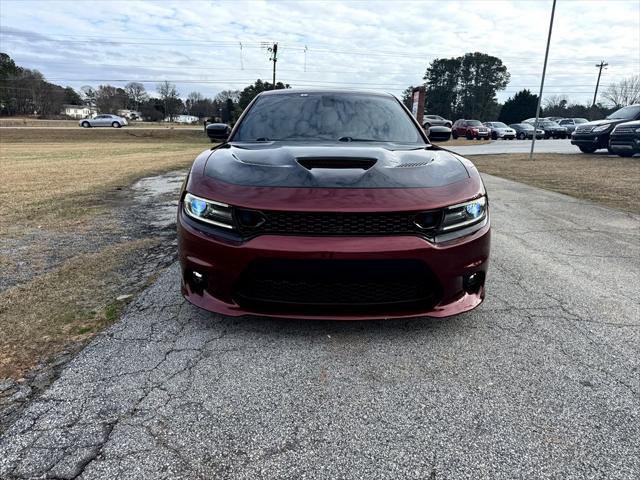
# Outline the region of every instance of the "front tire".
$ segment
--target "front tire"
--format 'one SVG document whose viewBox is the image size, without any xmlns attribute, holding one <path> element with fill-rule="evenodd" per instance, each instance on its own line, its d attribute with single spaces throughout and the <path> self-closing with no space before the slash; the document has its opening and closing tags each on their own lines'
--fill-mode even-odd
<svg viewBox="0 0 640 480">
<path fill-rule="evenodd" d="M 454 130 L 452 133 L 452 138 L 455 139 L 453 140 L 458 139 L 458 135 Z"/>
<path fill-rule="evenodd" d="M 82 127 L 83 128 L 90 128 L 91 126 L 89 122 L 85 121 L 84 122 L 83 121 L 81 125 Z"/>
<path fill-rule="evenodd" d="M 469 140 L 473 140 L 473 136 L 471 134 L 467 133 L 466 135 L 466 139 Z"/>
<path fill-rule="evenodd" d="M 113 128 L 121 128 L 121 124 L 118 122 L 113 122 L 112 125 Z"/>
<path fill-rule="evenodd" d="M 587 154 L 593 153 L 597 150 L 596 149 L 595 147 L 585 146 L 579 146 L 580 151 L 584 153 L 589 153 Z"/>
<path fill-rule="evenodd" d="M 517 134 L 517 138 L 520 140 L 525 140 L 527 137 L 526 133 L 522 132 L 521 132 Z"/>
</svg>

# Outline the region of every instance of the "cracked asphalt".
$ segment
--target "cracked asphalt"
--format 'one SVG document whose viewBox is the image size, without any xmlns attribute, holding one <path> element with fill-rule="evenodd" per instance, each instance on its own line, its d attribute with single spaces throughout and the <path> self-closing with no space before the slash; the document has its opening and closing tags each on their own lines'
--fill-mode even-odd
<svg viewBox="0 0 640 480">
<path fill-rule="evenodd" d="M 422 479 L 495 478 L 599 478 L 638 479 L 640 473 L 640 218 L 572 198 L 485 175 L 493 217 L 493 248 L 486 302 L 477 310 L 454 318 L 364 322 L 316 322 L 253 318 L 231 319 L 207 313 L 185 303 L 178 290 L 178 267 L 172 266 L 130 306 L 121 321 L 95 339 L 64 370 L 58 380 L 26 409 L 0 440 L 0 478 L 191 478 L 418 478 Z"/>
</svg>

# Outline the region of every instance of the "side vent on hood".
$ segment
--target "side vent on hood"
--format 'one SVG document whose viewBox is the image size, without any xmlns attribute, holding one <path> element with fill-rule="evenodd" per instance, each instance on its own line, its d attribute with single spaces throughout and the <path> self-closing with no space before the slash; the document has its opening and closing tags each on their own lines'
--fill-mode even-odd
<svg viewBox="0 0 640 480">
<path fill-rule="evenodd" d="M 299 164 L 308 170 L 317 169 L 358 169 L 367 170 L 374 166 L 377 160 L 373 158 L 343 157 L 304 157 L 296 159 Z"/>
</svg>

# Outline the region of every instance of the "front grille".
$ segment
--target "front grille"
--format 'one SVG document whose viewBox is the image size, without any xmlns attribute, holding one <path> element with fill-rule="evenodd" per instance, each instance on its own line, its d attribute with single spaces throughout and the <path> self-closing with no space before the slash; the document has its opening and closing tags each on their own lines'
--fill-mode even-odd
<svg viewBox="0 0 640 480">
<path fill-rule="evenodd" d="M 638 127 L 630 127 L 627 126 L 623 127 L 618 127 L 616 128 L 614 133 L 617 134 L 623 134 L 634 133 L 634 130 Z"/>
<path fill-rule="evenodd" d="M 264 220 L 260 225 L 254 227 L 243 225 L 239 226 L 240 233 L 246 236 L 253 236 L 263 234 L 281 234 L 338 235 L 380 235 L 423 234 L 428 233 L 430 229 L 425 230 L 420 228 L 414 223 L 417 212 L 372 212 L 356 213 L 334 212 L 299 212 L 261 211 Z M 440 223 L 442 212 L 433 212 L 433 230 Z"/>
<path fill-rule="evenodd" d="M 593 127 L 591 126 L 577 126 L 575 130 L 576 133 L 590 133 Z"/>
<path fill-rule="evenodd" d="M 437 280 L 427 267 L 419 261 L 411 260 L 260 260 L 252 263 L 243 273 L 235 291 L 234 298 L 239 305 L 265 311 L 326 312 L 330 311 L 334 313 L 355 311 L 377 313 L 401 309 L 419 308 L 430 308 L 440 300 L 440 290 Z"/>
</svg>

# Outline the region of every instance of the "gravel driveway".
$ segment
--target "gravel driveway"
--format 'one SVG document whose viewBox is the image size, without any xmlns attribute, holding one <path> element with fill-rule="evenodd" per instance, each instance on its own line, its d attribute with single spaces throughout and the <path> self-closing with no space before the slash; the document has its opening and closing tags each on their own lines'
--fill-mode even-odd
<svg viewBox="0 0 640 480">
<path fill-rule="evenodd" d="M 491 200 L 494 233 L 487 302 L 475 311 L 452 319 L 366 322 L 309 322 L 251 318 L 231 319 L 203 312 L 185 303 L 178 292 L 178 266 L 172 267 L 129 308 L 122 320 L 92 342 L 67 367 L 59 378 L 0 439 L 0 478 L 24 478 L 45 475 L 58 478 L 363 478 L 448 478 L 603 478 L 636 479 L 640 477 L 640 218 L 506 180 L 485 176 Z"/>
</svg>

